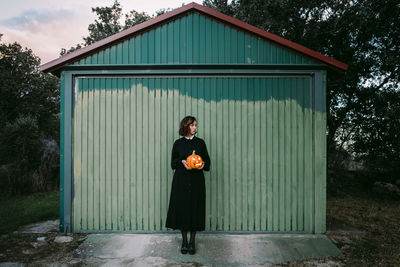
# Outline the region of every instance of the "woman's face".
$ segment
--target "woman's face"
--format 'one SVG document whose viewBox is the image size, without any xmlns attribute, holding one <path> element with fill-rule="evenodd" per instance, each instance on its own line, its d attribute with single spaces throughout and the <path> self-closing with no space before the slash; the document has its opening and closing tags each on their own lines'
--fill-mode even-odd
<svg viewBox="0 0 400 267">
<path fill-rule="evenodd" d="M 190 129 L 189 134 L 190 135 L 194 135 L 196 132 L 197 127 L 197 123 L 196 121 L 192 121 L 194 122 L 189 125 L 189 131 Z"/>
</svg>

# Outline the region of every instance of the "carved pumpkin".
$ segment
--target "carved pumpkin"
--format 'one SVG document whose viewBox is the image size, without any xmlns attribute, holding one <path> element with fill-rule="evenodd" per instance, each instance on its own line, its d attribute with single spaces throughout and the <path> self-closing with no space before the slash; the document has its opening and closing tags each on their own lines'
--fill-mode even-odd
<svg viewBox="0 0 400 267">
<path fill-rule="evenodd" d="M 200 155 L 196 155 L 195 152 L 195 150 L 193 150 L 193 153 L 189 156 L 188 156 L 186 160 L 188 167 L 192 168 L 193 169 L 197 169 L 201 167 L 203 163 L 203 161 Z"/>
</svg>

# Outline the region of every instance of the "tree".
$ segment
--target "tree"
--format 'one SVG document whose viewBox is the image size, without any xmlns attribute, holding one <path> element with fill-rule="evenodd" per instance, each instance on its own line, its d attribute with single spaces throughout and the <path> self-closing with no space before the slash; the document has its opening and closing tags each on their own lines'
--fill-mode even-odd
<svg viewBox="0 0 400 267">
<path fill-rule="evenodd" d="M 169 12 L 173 10 L 172 8 L 166 8 L 168 9 L 162 8 L 158 10 L 156 10 L 156 14 L 155 15 L 156 17 Z"/>
<path fill-rule="evenodd" d="M 113 6 L 109 7 L 100 7 L 92 8 L 92 12 L 96 13 L 98 17 L 94 23 L 90 24 L 88 28 L 89 32 L 89 36 L 83 38 L 85 45 L 89 45 L 97 41 L 119 32 L 122 28 L 119 22 L 122 14 L 122 9 L 117 1 Z"/>
<path fill-rule="evenodd" d="M 327 99 L 328 107 L 328 158 L 335 154 L 335 151 L 344 149 L 349 153 L 355 153 L 363 158 L 371 168 L 376 167 L 376 160 L 379 154 L 381 171 L 390 169 L 392 173 L 399 173 L 400 164 L 396 165 L 399 159 L 398 131 L 400 123 L 399 118 L 392 115 L 400 113 L 398 102 L 400 91 L 400 19 L 400 5 L 394 0 L 375 1 L 361 0 L 354 1 L 350 0 L 341 1 L 333 0 L 322 1 L 313 0 L 309 1 L 303 0 L 234 0 L 230 3 L 223 0 L 205 0 L 203 4 L 256 26 L 349 64 L 349 70 L 342 75 L 329 70 L 328 77 Z"/>
<path fill-rule="evenodd" d="M 152 18 L 152 16 L 150 16 L 144 12 L 142 12 L 140 13 L 134 10 L 133 10 L 126 14 L 125 15 L 125 24 L 123 27 L 123 29 L 127 29 L 136 25 L 144 22 Z"/>
<path fill-rule="evenodd" d="M 14 194 L 20 192 L 28 192 L 39 188 L 34 188 L 34 182 L 56 177 L 40 177 L 37 171 L 41 164 L 42 139 L 52 139 L 59 140 L 59 106 L 60 96 L 58 79 L 52 75 L 42 73 L 39 68 L 40 62 L 39 58 L 34 55 L 30 49 L 23 49 L 19 43 L 8 44 L 0 43 L 0 168 L 0 189 L 2 195 Z"/>
<path fill-rule="evenodd" d="M 75 45 L 68 50 L 62 47 L 60 54 L 62 56 L 98 41 L 138 24 L 139 24 L 152 18 L 153 17 L 143 12 L 140 13 L 132 9 L 129 13 L 125 14 L 125 20 L 122 26 L 120 22 L 122 15 L 122 9 L 119 3 L 115 2 L 111 7 L 100 7 L 92 8 L 92 12 L 95 12 L 98 18 L 92 23 L 88 25 L 89 34 L 87 37 L 83 37 L 83 43 Z"/>
<path fill-rule="evenodd" d="M 227 0 L 204 0 L 203 3 L 203 5 L 218 11 L 232 17 L 237 17 L 239 9 L 238 7 L 239 3 L 235 1 L 232 1 L 229 5 Z"/>
</svg>

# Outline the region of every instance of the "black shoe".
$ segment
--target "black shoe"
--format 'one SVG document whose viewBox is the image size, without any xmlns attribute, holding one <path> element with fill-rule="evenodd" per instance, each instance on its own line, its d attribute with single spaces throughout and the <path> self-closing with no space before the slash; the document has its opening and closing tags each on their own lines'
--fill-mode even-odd
<svg viewBox="0 0 400 267">
<path fill-rule="evenodd" d="M 182 241 L 181 249 L 181 253 L 184 254 L 186 254 L 188 251 L 188 246 L 187 242 Z"/>
<path fill-rule="evenodd" d="M 189 243 L 188 248 L 189 254 L 191 255 L 195 254 L 195 243 L 193 242 L 194 243 Z"/>
</svg>

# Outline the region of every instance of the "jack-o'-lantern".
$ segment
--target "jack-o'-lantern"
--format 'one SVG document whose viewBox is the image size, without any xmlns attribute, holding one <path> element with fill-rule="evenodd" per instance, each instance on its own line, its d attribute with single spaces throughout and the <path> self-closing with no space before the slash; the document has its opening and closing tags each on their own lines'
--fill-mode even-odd
<svg viewBox="0 0 400 267">
<path fill-rule="evenodd" d="M 193 153 L 187 157 L 186 161 L 188 166 L 189 167 L 193 169 L 197 169 L 201 167 L 203 163 L 203 161 L 200 155 L 196 155 L 195 152 L 195 150 L 193 150 Z"/>
</svg>

